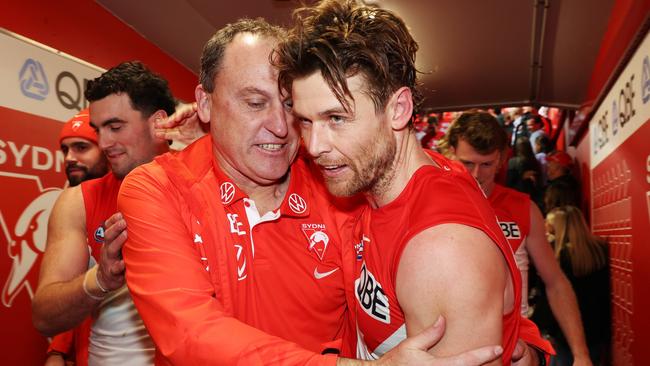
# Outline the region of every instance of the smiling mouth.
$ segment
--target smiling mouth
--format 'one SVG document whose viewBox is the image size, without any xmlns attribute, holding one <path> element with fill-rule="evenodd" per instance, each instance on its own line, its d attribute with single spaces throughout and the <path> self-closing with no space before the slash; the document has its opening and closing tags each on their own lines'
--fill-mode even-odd
<svg viewBox="0 0 650 366">
<path fill-rule="evenodd" d="M 272 152 L 281 150 L 285 145 L 286 144 L 280 144 L 266 143 L 264 144 L 259 144 L 255 145 L 264 150 Z"/>
</svg>

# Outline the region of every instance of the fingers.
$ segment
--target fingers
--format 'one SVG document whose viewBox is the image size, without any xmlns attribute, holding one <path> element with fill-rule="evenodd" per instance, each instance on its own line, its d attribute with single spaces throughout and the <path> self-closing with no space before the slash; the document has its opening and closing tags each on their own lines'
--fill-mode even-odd
<svg viewBox="0 0 650 366">
<path fill-rule="evenodd" d="M 412 348 L 416 348 L 420 350 L 427 351 L 436 344 L 437 344 L 444 334 L 446 325 L 446 322 L 443 316 L 439 316 L 435 323 L 424 330 L 420 333 L 412 337 L 407 338 L 407 340 L 403 342 L 406 344 L 408 341 L 408 347 Z"/>
<path fill-rule="evenodd" d="M 108 258 L 113 259 L 121 259 L 121 250 L 127 238 L 126 223 L 120 212 L 113 215 L 105 222 L 104 243 L 103 249 L 104 249 Z"/>
<path fill-rule="evenodd" d="M 500 346 L 488 346 L 469 351 L 457 356 L 453 356 L 446 359 L 444 364 L 451 366 L 482 365 L 494 361 L 502 355 L 504 349 Z"/>
<path fill-rule="evenodd" d="M 188 120 L 195 115 L 197 110 L 197 106 L 196 102 L 188 104 L 184 104 L 180 106 L 176 109 L 175 113 L 168 117 L 164 119 L 156 119 L 153 126 L 157 129 L 168 129 L 172 128 L 177 127 L 184 124 Z"/>
</svg>

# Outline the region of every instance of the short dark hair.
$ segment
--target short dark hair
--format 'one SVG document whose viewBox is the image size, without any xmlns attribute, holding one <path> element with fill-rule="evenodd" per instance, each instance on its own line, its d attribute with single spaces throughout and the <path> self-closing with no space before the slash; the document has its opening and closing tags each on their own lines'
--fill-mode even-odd
<svg viewBox="0 0 650 366">
<path fill-rule="evenodd" d="M 211 93 L 214 89 L 214 79 L 221 65 L 227 45 L 240 33 L 248 33 L 265 36 L 276 39 L 279 41 L 285 37 L 286 31 L 282 28 L 271 24 L 262 18 L 251 19 L 243 18 L 235 22 L 228 24 L 216 32 L 207 42 L 204 46 L 201 57 L 200 82 L 206 92 Z"/>
<path fill-rule="evenodd" d="M 484 155 L 490 154 L 497 150 L 501 152 L 505 151 L 508 146 L 508 138 L 506 133 L 497 120 L 493 115 L 487 112 L 479 111 L 466 111 L 454 120 L 448 129 L 446 134 L 443 138 L 441 145 L 445 148 L 453 147 L 457 148 L 459 140 L 464 140 L 478 152 Z"/>
<path fill-rule="evenodd" d="M 372 99 L 376 112 L 383 110 L 391 94 L 401 87 L 405 86 L 410 88 L 413 94 L 414 110 L 420 105 L 422 98 L 417 86 L 417 71 L 415 65 L 415 59 L 418 45 L 409 32 L 403 20 L 388 10 L 358 5 L 355 1 L 349 0 L 340 1 L 326 0 L 317 6 L 298 9 L 294 14 L 295 26 L 289 33 L 288 39 L 280 45 L 274 55 L 273 62 L 279 69 L 279 85 L 289 91 L 294 79 L 305 77 L 319 70 L 332 91 L 345 108 L 351 108 L 345 96 L 352 98 L 345 78 L 359 74 L 363 76 L 367 84 L 366 94 Z"/>
<path fill-rule="evenodd" d="M 129 96 L 132 107 L 147 118 L 157 111 L 162 109 L 169 115 L 173 114 L 175 110 L 175 101 L 171 92 L 165 79 L 149 70 L 145 65 L 138 61 L 131 61 L 122 63 L 110 69 L 95 79 L 88 82 L 85 94 L 86 99 L 90 102 L 96 101 L 102 99 L 111 94 L 125 93 Z"/>
</svg>

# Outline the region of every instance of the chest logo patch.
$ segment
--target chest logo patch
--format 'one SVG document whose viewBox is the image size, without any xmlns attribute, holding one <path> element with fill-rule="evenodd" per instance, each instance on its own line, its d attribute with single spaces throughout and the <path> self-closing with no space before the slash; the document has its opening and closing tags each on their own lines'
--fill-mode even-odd
<svg viewBox="0 0 650 366">
<path fill-rule="evenodd" d="M 103 243 L 104 242 L 104 238 L 105 230 L 103 222 L 95 231 L 93 236 L 95 241 L 99 243 Z"/>
<path fill-rule="evenodd" d="M 295 193 L 293 193 L 289 196 L 288 203 L 290 208 L 293 212 L 297 214 L 301 214 L 305 212 L 307 208 L 307 205 L 304 199 L 299 195 Z"/>
<path fill-rule="evenodd" d="M 325 231 L 325 224 L 302 224 L 302 230 L 309 243 L 308 250 L 314 252 L 318 257 L 322 261 L 325 255 L 329 242 L 329 238 Z"/>
<path fill-rule="evenodd" d="M 506 239 L 521 239 L 521 232 L 516 222 L 499 222 L 500 227 Z"/>
<path fill-rule="evenodd" d="M 233 200 L 235 192 L 235 188 L 233 184 L 229 182 L 225 182 L 221 184 L 220 189 L 220 196 L 222 204 L 226 205 L 230 203 Z"/>
</svg>

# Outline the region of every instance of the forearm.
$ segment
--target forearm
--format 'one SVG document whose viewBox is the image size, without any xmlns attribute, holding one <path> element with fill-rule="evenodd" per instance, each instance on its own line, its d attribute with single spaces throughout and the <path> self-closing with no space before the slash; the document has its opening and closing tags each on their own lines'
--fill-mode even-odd
<svg viewBox="0 0 650 366">
<path fill-rule="evenodd" d="M 101 301 L 102 293 L 94 283 L 94 270 L 90 272 L 87 279 L 87 289 L 96 299 L 92 298 L 84 291 L 83 284 L 86 277 L 86 273 L 81 274 L 70 281 L 51 283 L 39 288 L 33 300 L 32 307 L 32 313 L 34 326 L 44 335 L 49 336 L 53 336 L 57 334 L 73 328 L 82 322 Z"/>
<path fill-rule="evenodd" d="M 569 281 L 564 277 L 552 286 L 547 286 L 546 289 L 550 307 L 570 347 L 574 357 L 588 357 L 589 353 L 586 344 L 584 332 L 576 297 Z"/>
</svg>

